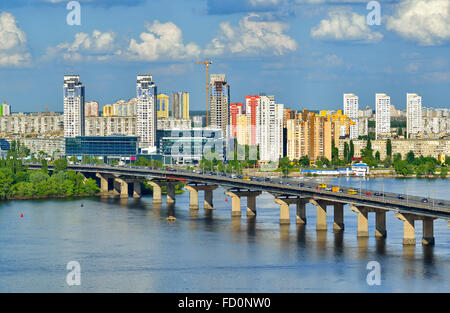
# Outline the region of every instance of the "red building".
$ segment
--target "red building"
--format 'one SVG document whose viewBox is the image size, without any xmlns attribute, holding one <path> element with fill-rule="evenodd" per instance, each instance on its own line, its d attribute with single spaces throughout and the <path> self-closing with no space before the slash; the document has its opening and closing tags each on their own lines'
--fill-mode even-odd
<svg viewBox="0 0 450 313">
<path fill-rule="evenodd" d="M 231 125 L 230 136 L 233 137 L 237 137 L 237 116 L 242 115 L 243 113 L 243 103 L 230 103 L 230 127 Z"/>
<path fill-rule="evenodd" d="M 260 104 L 260 96 L 254 95 L 252 96 L 246 96 L 245 99 L 245 108 L 246 114 L 248 118 L 248 123 L 249 123 L 248 127 L 250 127 L 249 141 L 249 145 L 256 145 L 257 143 L 256 132 L 256 128 L 259 122 L 258 119 L 258 112 Z"/>
</svg>

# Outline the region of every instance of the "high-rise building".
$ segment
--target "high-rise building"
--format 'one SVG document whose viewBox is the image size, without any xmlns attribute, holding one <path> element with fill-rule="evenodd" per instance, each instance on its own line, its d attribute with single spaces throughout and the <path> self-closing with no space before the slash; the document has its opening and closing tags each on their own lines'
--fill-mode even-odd
<svg viewBox="0 0 450 313">
<path fill-rule="evenodd" d="M 80 136 L 85 136 L 85 124 L 84 120 L 85 116 L 85 86 L 81 83 L 79 75 L 64 75 L 64 89 L 63 87 L 64 94 L 64 137 L 68 138 Z"/>
<path fill-rule="evenodd" d="M 319 160 L 322 156 L 330 160 L 332 159 L 333 140 L 336 148 L 339 144 L 340 130 L 341 121 L 321 115 L 317 115 L 313 112 L 309 112 L 304 109 L 297 119 L 287 120 L 287 157 L 292 160 L 295 159 L 299 159 L 304 156 L 308 156 L 312 160 Z"/>
<path fill-rule="evenodd" d="M 4 103 L 5 104 L 0 104 L 0 116 L 9 116 L 11 114 L 11 110 L 10 105 L 6 104 L 6 99 Z"/>
<path fill-rule="evenodd" d="M 248 135 L 248 120 L 245 114 L 241 114 L 236 117 L 236 132 L 237 144 L 240 145 L 244 146 L 249 144 L 248 141 L 249 136 Z"/>
<path fill-rule="evenodd" d="M 173 92 L 175 93 L 171 93 L 171 99 L 172 117 L 175 119 L 189 119 L 189 93 L 185 92 Z"/>
<path fill-rule="evenodd" d="M 172 117 L 176 119 L 181 119 L 182 115 L 182 92 L 175 92 L 171 93 L 171 107 Z"/>
<path fill-rule="evenodd" d="M 356 95 L 352 94 L 344 94 L 343 99 L 343 107 L 344 115 L 348 116 L 354 123 L 355 124 L 350 125 L 350 139 L 357 139 L 359 135 L 358 117 L 359 107 L 359 99 Z"/>
<path fill-rule="evenodd" d="M 168 96 L 164 94 L 158 94 L 157 97 L 158 108 L 157 115 L 158 118 L 169 118 L 169 96 Z"/>
<path fill-rule="evenodd" d="M 422 105 L 422 97 L 417 94 L 408 93 L 406 98 L 407 116 L 407 138 L 410 138 L 411 135 L 415 135 L 423 131 Z"/>
<path fill-rule="evenodd" d="M 182 119 L 187 120 L 191 119 L 190 118 L 189 109 L 190 111 L 190 102 L 189 104 L 190 97 L 188 92 L 183 92 L 182 97 L 183 106 L 182 104 L 183 110 Z"/>
<path fill-rule="evenodd" d="M 86 102 L 85 105 L 85 117 L 98 117 L 99 115 L 99 103 L 94 101 L 92 102 Z"/>
<path fill-rule="evenodd" d="M 210 77 L 210 126 L 213 128 L 221 128 L 225 138 L 226 131 L 229 124 L 229 113 L 230 93 L 230 89 L 227 83 L 225 74 L 211 74 Z"/>
<path fill-rule="evenodd" d="M 237 117 L 243 115 L 243 103 L 230 103 L 230 131 L 230 136 L 234 138 L 237 137 Z"/>
<path fill-rule="evenodd" d="M 156 85 L 152 80 L 152 75 L 137 75 L 137 93 L 136 116 L 136 127 L 137 135 L 140 140 L 140 147 L 145 149 L 155 146 L 156 135 L 157 119 L 156 109 L 157 101 L 157 89 Z"/>
<path fill-rule="evenodd" d="M 110 117 L 114 116 L 113 113 L 113 106 L 111 105 L 107 105 L 103 106 L 102 112 L 102 116 L 106 117 Z"/>
<path fill-rule="evenodd" d="M 278 161 L 283 154 L 283 129 L 284 105 L 275 103 L 274 96 L 268 96 L 262 95 L 260 96 L 246 96 L 246 107 L 245 109 L 247 118 L 248 134 L 249 138 L 248 143 L 253 146 L 259 146 L 260 161 Z"/>
<path fill-rule="evenodd" d="M 375 102 L 376 110 L 376 122 L 375 126 L 376 130 L 376 139 L 382 137 L 386 137 L 390 135 L 390 130 L 391 106 L 390 99 L 389 95 L 377 93 Z"/>
<path fill-rule="evenodd" d="M 257 145 L 257 127 L 260 123 L 260 117 L 259 113 L 260 107 L 261 97 L 256 95 L 245 96 L 245 110 L 248 121 L 247 124 L 249 128 L 248 131 L 249 140 L 248 141 L 249 145 Z"/>
</svg>

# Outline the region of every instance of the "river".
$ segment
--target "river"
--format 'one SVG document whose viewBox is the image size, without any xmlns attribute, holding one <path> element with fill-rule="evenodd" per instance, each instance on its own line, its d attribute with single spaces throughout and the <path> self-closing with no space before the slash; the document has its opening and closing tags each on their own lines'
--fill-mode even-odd
<svg viewBox="0 0 450 313">
<path fill-rule="evenodd" d="M 164 199 L 161 207 L 153 207 L 151 195 L 138 200 L 130 199 L 126 200 L 93 198 L 0 202 L 0 292 L 450 292 L 450 228 L 444 220 L 435 220 L 435 247 L 421 246 L 422 222 L 416 222 L 416 247 L 402 246 L 402 222 L 396 219 L 392 211 L 387 214 L 387 238 L 379 241 L 374 238 L 374 215 L 369 214 L 369 239 L 356 239 L 356 214 L 346 207 L 344 216 L 345 232 L 334 234 L 332 228 L 332 209 L 328 210 L 328 232 L 315 232 L 315 208 L 307 206 L 307 225 L 303 227 L 295 225 L 295 206 L 291 206 L 291 226 L 279 226 L 279 206 L 274 203 L 271 195 L 263 194 L 257 198 L 257 218 L 249 221 L 244 215 L 240 220 L 230 219 L 231 199 L 225 200 L 224 190 L 219 188 L 214 193 L 215 210 L 212 216 L 205 216 L 202 207 L 196 217 L 189 214 L 189 192 L 177 195 L 174 209 L 167 208 Z M 450 200 L 450 180 L 441 179 L 349 178 L 315 178 L 317 181 L 394 192 L 426 196 Z M 81 265 L 81 286 L 70 286 L 66 283 L 67 263 L 75 260 Z M 365 279 L 370 271 L 366 268 L 369 261 L 379 261 L 381 272 L 381 285 L 370 286 Z M 175 210 L 176 223 L 165 222 L 170 210 Z M 244 198 L 241 205 L 244 213 L 246 202 Z"/>
</svg>

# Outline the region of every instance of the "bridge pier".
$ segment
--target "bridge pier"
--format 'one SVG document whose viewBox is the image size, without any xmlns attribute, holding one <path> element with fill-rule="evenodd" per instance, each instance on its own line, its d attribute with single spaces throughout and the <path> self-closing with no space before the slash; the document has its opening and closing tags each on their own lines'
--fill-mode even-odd
<svg viewBox="0 0 450 313">
<path fill-rule="evenodd" d="M 256 211 L 256 197 L 262 193 L 260 192 L 252 192 L 247 195 L 247 217 L 252 217 L 256 216 L 257 212 Z"/>
<path fill-rule="evenodd" d="M 300 198 L 296 203 L 296 224 L 305 224 L 307 223 L 306 212 L 306 200 Z"/>
<path fill-rule="evenodd" d="M 396 216 L 399 219 L 403 221 L 403 226 L 404 224 L 403 231 L 403 244 L 406 245 L 414 245 L 416 244 L 415 233 L 415 227 L 414 222 L 415 224 L 415 219 L 413 215 L 412 214 L 402 213 L 397 213 Z"/>
<path fill-rule="evenodd" d="M 133 197 L 136 199 L 138 199 L 142 197 L 142 195 L 141 182 L 139 180 L 135 180 L 133 183 Z"/>
<path fill-rule="evenodd" d="M 162 193 L 161 186 L 155 182 L 151 181 L 148 181 L 148 183 L 151 187 L 152 185 L 153 195 L 153 204 L 161 204 L 162 202 Z"/>
<path fill-rule="evenodd" d="M 369 237 L 368 226 L 368 211 L 366 208 L 362 207 L 357 207 L 352 204 L 350 208 L 351 208 L 351 210 L 358 214 L 357 219 L 357 237 Z"/>
<path fill-rule="evenodd" d="M 276 198 L 274 199 L 275 203 L 276 203 L 280 205 L 280 221 L 279 219 L 280 225 L 286 224 L 290 224 L 290 216 L 289 207 L 290 203 L 289 198 Z"/>
<path fill-rule="evenodd" d="M 423 233 L 422 244 L 425 245 L 434 245 L 435 241 L 434 236 L 434 219 L 430 217 L 423 217 Z"/>
<path fill-rule="evenodd" d="M 235 191 L 228 190 L 225 194 L 230 197 L 231 197 L 232 201 L 232 208 L 231 217 L 241 217 L 241 196 L 237 193 L 239 193 L 239 191 Z"/>
<path fill-rule="evenodd" d="M 386 225 L 386 212 L 385 210 L 377 209 L 375 210 L 376 218 L 376 222 L 375 237 L 381 238 L 385 238 L 387 236 Z"/>
<path fill-rule="evenodd" d="M 102 194 L 107 194 L 109 192 L 108 179 L 107 177 L 99 173 L 96 173 L 96 178 L 97 176 L 100 180 L 100 190 Z"/>
<path fill-rule="evenodd" d="M 175 184 L 170 182 L 168 183 L 167 184 L 167 201 L 166 199 L 167 204 L 174 204 L 176 200 L 175 197 Z"/>
<path fill-rule="evenodd" d="M 189 185 L 185 185 L 185 187 L 184 188 L 189 191 L 190 195 L 190 210 L 197 210 L 199 209 L 198 190 L 195 188 Z"/>
<path fill-rule="evenodd" d="M 241 217 L 241 197 L 247 197 L 247 217 L 254 217 L 256 214 L 256 197 L 260 195 L 262 191 L 254 191 L 246 190 L 248 191 L 243 191 L 239 190 L 229 190 L 225 193 L 232 198 L 232 210 L 231 217 Z"/>
<path fill-rule="evenodd" d="M 115 178 L 115 181 L 119 183 L 120 189 L 120 198 L 124 199 L 129 197 L 128 192 L 128 183 L 124 180 L 120 178 Z"/>
<path fill-rule="evenodd" d="M 316 206 L 317 211 L 316 224 L 316 230 L 318 231 L 323 230 L 327 230 L 327 202 L 323 200 L 310 199 L 310 203 Z"/>
<path fill-rule="evenodd" d="M 343 231 L 344 229 L 344 214 L 343 210 L 344 208 L 344 204 L 342 203 L 335 202 L 334 204 L 333 202 L 334 210 L 334 217 L 333 230 L 336 231 Z"/>
</svg>

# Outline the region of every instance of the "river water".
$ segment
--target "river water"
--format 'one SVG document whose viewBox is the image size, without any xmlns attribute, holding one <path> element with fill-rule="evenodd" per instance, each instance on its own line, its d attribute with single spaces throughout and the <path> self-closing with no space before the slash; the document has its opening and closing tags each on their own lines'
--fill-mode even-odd
<svg viewBox="0 0 450 313">
<path fill-rule="evenodd" d="M 416 222 L 416 247 L 402 246 L 402 222 L 396 219 L 392 211 L 387 214 L 387 238 L 379 241 L 374 238 L 374 214 L 369 214 L 369 239 L 356 239 L 356 215 L 346 207 L 344 217 L 345 233 L 334 233 L 332 229 L 333 209 L 329 210 L 327 232 L 315 232 L 315 208 L 307 206 L 308 224 L 304 227 L 295 225 L 295 206 L 291 206 L 291 226 L 279 226 L 279 208 L 268 193 L 257 197 L 257 218 L 249 221 L 245 215 L 239 220 L 231 219 L 231 199 L 225 200 L 224 188 L 214 191 L 215 212 L 207 217 L 201 207 L 197 216 L 191 216 L 189 209 L 189 192 L 177 195 L 175 208 L 167 208 L 164 199 L 161 207 L 153 207 L 151 196 L 136 200 L 103 199 L 97 198 L 79 199 L 0 202 L 0 292 L 450 292 L 450 228 L 444 220 L 435 220 L 435 247 L 421 246 L 422 222 Z M 450 180 L 405 179 L 318 178 L 317 181 L 359 187 L 362 179 L 362 188 L 381 190 L 425 196 L 429 193 L 438 198 L 450 200 Z M 67 265 L 71 261 L 79 262 L 81 269 L 81 286 L 70 286 L 66 283 Z M 366 265 L 371 261 L 379 261 L 381 272 L 381 284 L 372 286 L 365 281 L 369 273 Z M 167 223 L 165 217 L 174 212 L 177 219 L 175 223 Z M 243 198 L 242 209 L 244 214 L 246 202 Z"/>
</svg>

